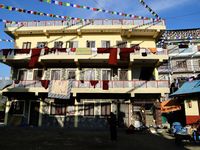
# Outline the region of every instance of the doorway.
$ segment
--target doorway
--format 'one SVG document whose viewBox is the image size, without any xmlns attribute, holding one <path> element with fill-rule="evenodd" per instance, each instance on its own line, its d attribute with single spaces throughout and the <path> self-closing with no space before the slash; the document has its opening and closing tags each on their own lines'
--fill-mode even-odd
<svg viewBox="0 0 200 150">
<path fill-rule="evenodd" d="M 30 105 L 29 118 L 29 125 L 34 126 L 38 126 L 39 116 L 39 111 L 40 103 L 37 101 L 30 101 Z"/>
</svg>

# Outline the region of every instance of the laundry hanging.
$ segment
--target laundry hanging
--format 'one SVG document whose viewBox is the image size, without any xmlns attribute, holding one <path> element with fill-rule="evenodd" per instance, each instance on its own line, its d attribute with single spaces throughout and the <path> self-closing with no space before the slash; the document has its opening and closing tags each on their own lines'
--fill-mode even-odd
<svg viewBox="0 0 200 150">
<path fill-rule="evenodd" d="M 30 60 L 28 64 L 28 68 L 33 69 L 31 68 L 35 68 L 37 63 L 38 63 L 38 61 L 41 51 L 41 49 L 32 49 L 31 59 Z"/>
</svg>

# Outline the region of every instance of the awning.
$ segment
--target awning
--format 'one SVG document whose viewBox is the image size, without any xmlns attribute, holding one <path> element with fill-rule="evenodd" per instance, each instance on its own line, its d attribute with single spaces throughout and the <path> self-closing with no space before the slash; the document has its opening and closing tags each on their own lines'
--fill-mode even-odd
<svg viewBox="0 0 200 150">
<path fill-rule="evenodd" d="M 181 108 L 180 103 L 176 100 L 166 100 L 162 102 L 161 103 L 161 112 L 163 113 L 167 113 L 175 111 L 181 110 Z"/>
<path fill-rule="evenodd" d="M 187 94 L 191 94 L 200 92 L 200 80 L 194 80 L 192 81 L 188 81 L 183 84 L 178 90 L 170 95 L 171 96 L 177 96 Z"/>
<path fill-rule="evenodd" d="M 13 81 L 11 80 L 0 80 L 0 90 L 2 90 L 11 85 L 12 85 Z"/>
</svg>

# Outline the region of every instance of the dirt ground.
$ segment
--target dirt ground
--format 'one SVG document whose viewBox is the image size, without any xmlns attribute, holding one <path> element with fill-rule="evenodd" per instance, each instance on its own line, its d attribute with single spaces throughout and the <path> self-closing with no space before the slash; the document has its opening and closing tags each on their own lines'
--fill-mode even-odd
<svg viewBox="0 0 200 150">
<path fill-rule="evenodd" d="M 191 150 L 200 150 L 200 145 L 196 144 L 191 144 L 187 143 L 180 146 L 175 145 L 173 137 L 166 134 L 158 134 L 158 135 L 147 133 L 140 133 L 128 134 L 123 130 L 118 131 L 118 141 L 110 141 L 110 136 L 109 131 L 105 130 L 94 131 L 78 130 L 74 129 L 58 128 L 57 129 L 53 128 L 52 129 L 48 128 L 29 128 L 31 127 L 26 128 L 0 127 L 0 150 L 99 150 L 130 150 L 134 149 L 143 150 L 186 150 L 190 149 Z"/>
</svg>

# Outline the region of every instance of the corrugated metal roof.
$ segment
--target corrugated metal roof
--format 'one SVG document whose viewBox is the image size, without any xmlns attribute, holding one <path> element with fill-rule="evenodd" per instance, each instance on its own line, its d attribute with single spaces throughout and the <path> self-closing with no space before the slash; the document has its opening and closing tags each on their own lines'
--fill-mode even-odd
<svg viewBox="0 0 200 150">
<path fill-rule="evenodd" d="M 195 80 L 191 81 L 188 81 L 183 84 L 178 90 L 170 95 L 171 96 L 176 96 L 185 94 L 189 94 L 196 93 L 200 92 L 200 80 Z"/>
</svg>

